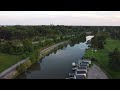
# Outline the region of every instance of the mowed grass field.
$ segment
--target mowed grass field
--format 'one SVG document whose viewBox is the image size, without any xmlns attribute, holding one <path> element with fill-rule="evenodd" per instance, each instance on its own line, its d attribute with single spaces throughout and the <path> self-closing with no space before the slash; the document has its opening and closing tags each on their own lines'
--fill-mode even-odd
<svg viewBox="0 0 120 90">
<path fill-rule="evenodd" d="M 101 68 L 102 69 L 107 73 L 109 77 L 116 79 L 120 78 L 120 71 L 118 72 L 115 71 L 110 68 L 109 69 L 108 62 L 109 64 L 109 59 L 108 55 L 110 51 L 112 51 L 116 48 L 118 48 L 120 51 L 120 40 L 115 40 L 108 38 L 110 39 L 106 39 L 106 41 L 105 48 L 102 50 L 98 50 L 97 52 L 93 51 L 90 50 L 92 49 L 88 49 L 85 54 L 84 56 L 88 58 L 92 58 L 93 57 L 97 59 L 98 60 L 97 63 Z"/>
<path fill-rule="evenodd" d="M 20 57 L 19 56 L 11 55 L 0 53 L 0 72 L 4 71 L 6 69 L 11 66 L 15 64 L 19 61 L 20 61 Z"/>
</svg>

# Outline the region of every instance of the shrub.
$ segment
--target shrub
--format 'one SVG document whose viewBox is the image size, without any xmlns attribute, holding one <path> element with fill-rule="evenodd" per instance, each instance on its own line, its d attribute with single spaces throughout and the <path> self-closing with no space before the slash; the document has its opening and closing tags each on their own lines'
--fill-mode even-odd
<svg viewBox="0 0 120 90">
<path fill-rule="evenodd" d="M 25 59 L 27 57 L 26 54 L 22 54 L 21 59 Z"/>
<path fill-rule="evenodd" d="M 20 73 L 24 72 L 25 70 L 26 69 L 24 64 L 20 64 L 20 65 L 16 67 L 16 70 Z"/>
<path fill-rule="evenodd" d="M 97 62 L 97 59 L 93 57 L 92 59 L 91 57 L 91 61 Z"/>
</svg>

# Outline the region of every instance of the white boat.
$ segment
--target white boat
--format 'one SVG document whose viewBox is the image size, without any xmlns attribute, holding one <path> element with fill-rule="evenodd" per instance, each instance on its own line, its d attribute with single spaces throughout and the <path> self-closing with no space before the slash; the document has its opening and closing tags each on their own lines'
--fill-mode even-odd
<svg viewBox="0 0 120 90">
<path fill-rule="evenodd" d="M 75 79 L 84 79 L 87 78 L 83 75 L 75 75 Z"/>
<path fill-rule="evenodd" d="M 72 67 L 75 67 L 76 65 L 76 63 L 74 61 L 72 64 Z"/>
</svg>

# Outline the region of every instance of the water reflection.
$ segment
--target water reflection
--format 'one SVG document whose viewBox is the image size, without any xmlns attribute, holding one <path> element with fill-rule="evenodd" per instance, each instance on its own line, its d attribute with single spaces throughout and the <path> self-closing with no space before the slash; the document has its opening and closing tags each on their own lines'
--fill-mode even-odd
<svg viewBox="0 0 120 90">
<path fill-rule="evenodd" d="M 42 63 L 36 63 L 32 65 L 28 70 L 28 71 L 32 72 L 33 71 L 37 71 L 41 70 L 41 65 L 40 64 Z"/>
<path fill-rule="evenodd" d="M 41 60 L 40 61 L 40 62 L 35 64 L 29 69 L 27 70 L 31 72 L 29 74 L 28 72 L 21 75 L 20 77 L 26 79 L 24 78 L 31 79 L 66 79 L 64 78 L 68 77 L 68 73 L 71 72 L 71 68 L 72 68 L 71 64 L 72 62 L 76 62 L 83 57 L 84 53 L 85 53 L 85 49 L 89 48 L 88 47 L 88 46 L 85 42 L 83 43 L 81 42 L 80 44 L 80 42 L 76 44 L 75 43 L 71 43 L 67 45 L 63 46 L 65 47 L 61 47 L 57 50 L 56 50 L 47 56 L 46 56 Z"/>
</svg>

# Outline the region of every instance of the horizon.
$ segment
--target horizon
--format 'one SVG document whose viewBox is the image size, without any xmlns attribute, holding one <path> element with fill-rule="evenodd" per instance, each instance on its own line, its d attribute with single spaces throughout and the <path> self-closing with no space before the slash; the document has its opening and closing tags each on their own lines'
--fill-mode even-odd
<svg viewBox="0 0 120 90">
<path fill-rule="evenodd" d="M 72 26 L 120 26 L 120 11 L 0 11 L 0 26 L 5 26 L 9 25 L 9 26 L 13 25 L 11 26 L 18 25 L 33 25 L 31 26 L 36 25 L 34 26 L 39 25 L 51 25 L 51 24 L 55 26 L 57 25 Z"/>
<path fill-rule="evenodd" d="M 118 26 L 119 25 L 114 26 L 116 25 L 111 26 L 113 25 L 109 26 L 111 25 L 106 26 L 108 25 L 54 25 L 48 24 L 50 25 L 0 25 L 0 27 L 3 26 L 82 26 L 80 27 L 85 26 L 89 26 L 93 27 L 91 26 L 96 27 L 96 26 L 100 27 L 98 26 L 103 27 L 101 26 L 106 27 L 119 27 L 120 25 Z"/>
</svg>

